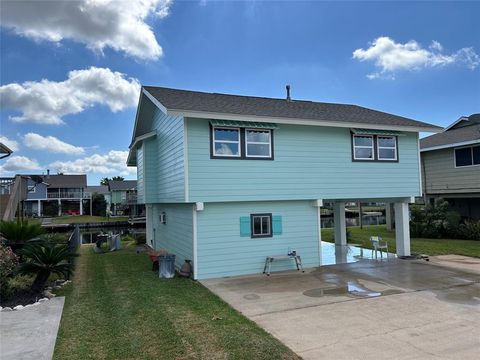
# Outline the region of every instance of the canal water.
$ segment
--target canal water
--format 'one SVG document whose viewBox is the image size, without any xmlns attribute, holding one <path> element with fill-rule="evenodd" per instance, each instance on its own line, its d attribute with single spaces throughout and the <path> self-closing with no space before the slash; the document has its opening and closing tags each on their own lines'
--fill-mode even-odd
<svg viewBox="0 0 480 360">
<path fill-rule="evenodd" d="M 146 235 L 146 228 L 130 227 L 97 227 L 93 228 L 81 228 L 80 230 L 81 244 L 95 243 L 98 235 L 103 234 L 108 234 L 110 233 L 114 235 L 118 234 L 123 235 L 129 235 L 136 239 L 137 237 Z"/>
<path fill-rule="evenodd" d="M 362 220 L 363 225 L 379 225 L 386 224 L 386 220 L 385 215 L 367 215 L 362 216 Z M 334 227 L 334 216 L 321 216 L 321 228 L 330 228 Z M 347 227 L 354 226 L 358 226 L 360 225 L 358 216 L 354 217 L 346 218 Z"/>
</svg>

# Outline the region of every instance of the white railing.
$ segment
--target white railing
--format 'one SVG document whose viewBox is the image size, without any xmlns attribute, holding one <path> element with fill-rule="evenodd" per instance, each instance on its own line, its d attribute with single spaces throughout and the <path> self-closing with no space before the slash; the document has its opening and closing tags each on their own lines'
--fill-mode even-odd
<svg viewBox="0 0 480 360">
<path fill-rule="evenodd" d="M 68 192 L 62 191 L 60 192 L 48 192 L 47 194 L 47 198 L 62 199 L 90 199 L 91 197 L 91 192 Z"/>
</svg>

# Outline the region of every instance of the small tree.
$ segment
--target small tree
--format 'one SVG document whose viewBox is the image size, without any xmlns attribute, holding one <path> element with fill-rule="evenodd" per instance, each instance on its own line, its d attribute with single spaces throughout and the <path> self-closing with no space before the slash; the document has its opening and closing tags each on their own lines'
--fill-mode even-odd
<svg viewBox="0 0 480 360">
<path fill-rule="evenodd" d="M 107 203 L 103 195 L 97 193 L 93 193 L 91 201 L 92 201 L 92 215 L 99 216 L 106 216 L 106 211 Z"/>
<path fill-rule="evenodd" d="M 43 289 L 51 274 L 56 274 L 65 276 L 65 277 L 71 274 L 73 270 L 73 264 L 69 263 L 70 258 L 78 255 L 70 252 L 67 245 L 50 243 L 45 241 L 40 241 L 27 244 L 21 251 L 21 253 L 26 261 L 20 264 L 19 270 L 21 274 L 34 274 L 36 276 L 31 288 L 32 292 L 39 292 Z"/>
</svg>

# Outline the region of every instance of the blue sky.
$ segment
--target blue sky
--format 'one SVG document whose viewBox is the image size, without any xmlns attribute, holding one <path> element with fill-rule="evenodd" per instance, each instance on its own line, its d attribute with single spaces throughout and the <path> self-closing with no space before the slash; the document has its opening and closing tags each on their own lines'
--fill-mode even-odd
<svg viewBox="0 0 480 360">
<path fill-rule="evenodd" d="M 70 19 L 82 2 L 69 2 L 61 6 L 35 8 L 31 3 L 2 3 L 1 54 L 1 137 L 17 150 L 2 166 L 2 175 L 13 173 L 37 173 L 49 168 L 53 172 L 87 172 L 89 184 L 97 184 L 102 177 L 122 174 L 127 178 L 135 178 L 135 170 L 125 168 L 124 161 L 131 138 L 139 84 L 272 97 L 285 97 L 285 84 L 291 84 L 293 98 L 329 102 L 352 103 L 444 126 L 454 121 L 460 116 L 480 112 L 480 39 L 478 31 L 479 2 L 474 2 L 367 2 L 236 2 L 147 0 L 149 7 L 133 9 L 129 2 L 83 8 L 83 14 Z M 42 10 L 51 20 L 42 20 Z M 132 27 L 118 26 L 129 23 Z"/>
</svg>

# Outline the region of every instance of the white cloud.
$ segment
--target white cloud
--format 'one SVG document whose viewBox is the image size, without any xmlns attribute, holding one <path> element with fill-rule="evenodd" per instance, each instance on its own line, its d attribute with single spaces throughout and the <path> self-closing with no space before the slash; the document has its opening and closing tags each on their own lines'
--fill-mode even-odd
<svg viewBox="0 0 480 360">
<path fill-rule="evenodd" d="M 7 147 L 13 151 L 18 151 L 19 147 L 17 141 L 13 140 L 10 139 L 4 136 L 0 136 L 0 143 L 2 143 L 7 146 Z"/>
<path fill-rule="evenodd" d="M 428 49 L 424 48 L 417 42 L 412 40 L 404 44 L 398 43 L 388 37 L 379 37 L 373 41 L 368 49 L 356 49 L 353 53 L 353 58 L 362 61 L 373 61 L 375 65 L 380 71 L 367 75 L 368 79 L 373 79 L 381 77 L 393 79 L 397 71 L 406 70 L 418 70 L 424 68 L 440 67 L 452 64 L 459 64 L 473 70 L 480 65 L 480 56 L 476 54 L 473 48 L 463 48 L 451 54 L 444 54 L 442 45 L 437 41 L 433 41 Z"/>
<path fill-rule="evenodd" d="M 124 176 L 136 173 L 136 168 L 126 167 L 126 163 L 128 155 L 128 151 L 118 151 L 112 150 L 103 155 L 97 154 L 87 157 L 70 161 L 57 161 L 49 165 L 58 172 L 83 174 L 85 173 L 111 174 Z"/>
<path fill-rule="evenodd" d="M 2 25 L 13 30 L 16 34 L 37 40 L 43 40 L 57 42 L 67 39 L 82 43 L 92 50 L 101 52 L 105 48 L 111 48 L 117 51 L 124 51 L 127 55 L 142 59 L 158 59 L 162 54 L 162 48 L 158 43 L 152 30 L 145 21 L 151 17 L 163 18 L 167 16 L 172 0 L 137 0 L 131 1 L 97 0 L 54 1 L 37 0 L 37 1 L 1 1 Z"/>
<path fill-rule="evenodd" d="M 123 73 L 113 72 L 107 68 L 92 67 L 88 69 L 69 71 L 67 80 L 59 82 L 44 80 L 37 82 L 26 82 L 22 84 L 14 83 L 0 86 L 0 107 L 19 110 L 23 115 L 10 117 L 13 121 L 22 123 L 29 122 L 43 124 L 63 124 L 62 117 L 69 114 L 76 114 L 96 104 L 106 105 L 114 112 L 120 111 L 128 107 L 135 107 L 138 100 L 140 85 L 137 79 L 126 79 Z"/>
<path fill-rule="evenodd" d="M 62 141 L 55 137 L 51 136 L 47 136 L 45 137 L 35 133 L 27 133 L 24 137 L 24 144 L 28 147 L 35 150 L 41 150 L 50 152 L 55 153 L 61 153 L 75 155 L 83 155 L 85 152 L 84 148 L 75 146 Z"/>
<path fill-rule="evenodd" d="M 41 168 L 37 161 L 23 156 L 11 156 L 6 160 L 4 164 L 0 166 L 0 172 L 4 173 L 5 172 L 9 172 L 7 173 L 25 170 L 38 170 Z"/>
</svg>

